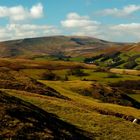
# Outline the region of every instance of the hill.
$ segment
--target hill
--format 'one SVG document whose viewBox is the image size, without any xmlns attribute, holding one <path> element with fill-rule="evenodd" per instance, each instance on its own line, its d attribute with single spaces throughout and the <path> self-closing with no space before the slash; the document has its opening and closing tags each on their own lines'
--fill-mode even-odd
<svg viewBox="0 0 140 140">
<path fill-rule="evenodd" d="M 36 139 L 43 140 L 50 139 L 54 140 L 58 139 L 79 140 L 86 140 L 90 139 L 94 140 L 99 139 L 107 140 L 111 139 L 118 140 L 139 140 L 140 136 L 139 129 L 140 131 L 140 71 L 138 70 L 140 64 L 139 43 L 129 44 L 113 43 L 89 37 L 72 37 L 56 36 L 54 37 L 50 37 L 27 39 L 4 42 L 0 43 L 0 108 L 0 139 L 30 139 Z"/>
<path fill-rule="evenodd" d="M 134 69 L 139 70 L 140 68 L 140 43 L 133 43 L 135 44 L 131 44 L 127 45 L 129 44 L 122 45 L 122 47 L 114 48 L 107 48 L 103 53 L 102 51 L 98 54 L 90 56 L 83 60 L 87 63 L 91 63 L 104 67 L 116 68 L 127 69 Z"/>
<path fill-rule="evenodd" d="M 76 61 L 80 62 L 93 63 L 96 65 L 107 67 L 115 68 L 132 69 L 140 69 L 140 59 L 139 61 L 140 56 L 139 51 L 140 53 L 140 43 L 120 43 L 110 42 L 103 40 L 95 38 L 90 37 L 78 36 L 52 36 L 48 37 L 31 38 L 1 42 L 0 45 L 0 57 L 3 58 L 14 58 L 38 60 L 51 60 Z"/>
<path fill-rule="evenodd" d="M 28 67 L 23 67 L 16 69 L 13 66 L 16 60 L 10 59 L 3 67 L 0 68 L 0 107 L 1 111 L 0 118 L 0 139 L 65 139 L 93 139 L 103 139 L 105 140 L 113 138 L 119 140 L 123 139 L 128 140 L 134 139 L 139 140 L 140 118 L 140 112 L 139 110 L 140 104 L 137 100 L 139 96 L 139 83 L 133 87 L 130 82 L 137 83 L 140 77 L 131 75 L 118 75 L 119 77 L 110 78 L 107 72 L 96 72 L 96 67 L 65 67 L 65 65 L 58 67 L 62 63 L 53 63 L 58 66 L 54 69 L 51 69 L 51 73 L 58 75 L 60 79 L 46 80 L 48 78 L 50 71 L 48 71 L 49 66 L 45 67 L 42 67 L 42 61 L 39 68 L 39 61 L 38 63 L 38 67 L 34 67 L 35 63 L 34 60 L 20 60 L 20 63 L 27 65 L 28 63 Z M 122 79 L 124 80 L 129 79 L 135 79 L 135 81 L 127 81 L 127 85 L 131 85 L 128 93 L 124 86 L 126 82 L 119 84 Z M 83 76 L 76 73 L 70 74 L 70 71 L 77 71 L 77 68 L 83 70 Z M 62 79 L 67 73 L 68 79 Z M 132 123 L 134 119 L 138 119 L 136 123 Z M 133 94 L 137 96 L 137 99 L 133 98 Z M 43 80 L 44 73 L 46 73 L 45 77 Z M 127 133 L 129 130 L 131 133 Z"/>
<path fill-rule="evenodd" d="M 102 40 L 94 38 L 89 37 L 85 37 L 67 36 L 69 37 L 63 36 L 51 36 L 53 37 L 49 37 L 31 38 L 18 40 L 2 42 L 0 44 L 0 57 L 29 57 L 31 58 L 35 56 L 41 56 L 48 55 L 59 56 L 63 55 L 70 56 L 76 56 L 92 53 L 99 51 L 102 51 L 108 48 L 117 47 L 123 46 L 125 44 L 121 43 L 115 43 Z"/>
<path fill-rule="evenodd" d="M 0 139 L 39 139 L 43 140 L 47 139 L 51 140 L 56 139 L 60 140 L 65 139 L 77 139 L 80 137 L 84 140 L 88 140 L 92 139 L 89 137 L 94 136 L 92 133 L 89 133 L 80 129 L 79 129 L 73 125 L 70 124 L 63 121 L 57 116 L 51 113 L 45 111 L 34 105 L 30 103 L 10 95 L 5 92 L 0 91 L 0 105 L 1 113 L 0 118 L 1 122 L 0 128 L 1 132 L 0 133 Z"/>
</svg>

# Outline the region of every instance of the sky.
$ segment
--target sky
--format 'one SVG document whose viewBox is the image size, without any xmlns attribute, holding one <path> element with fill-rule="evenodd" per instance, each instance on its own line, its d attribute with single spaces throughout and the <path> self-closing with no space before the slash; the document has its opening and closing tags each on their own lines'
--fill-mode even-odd
<svg viewBox="0 0 140 140">
<path fill-rule="evenodd" d="M 67 35 L 88 36 L 98 38 L 105 40 L 119 42 L 140 42 L 140 0 L 0 0 L 0 41 L 28 38 L 45 36 L 60 35 Z"/>
</svg>

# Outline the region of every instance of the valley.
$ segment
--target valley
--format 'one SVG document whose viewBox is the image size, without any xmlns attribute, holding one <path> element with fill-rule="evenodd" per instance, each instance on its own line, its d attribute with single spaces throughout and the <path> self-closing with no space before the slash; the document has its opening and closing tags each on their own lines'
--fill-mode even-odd
<svg viewBox="0 0 140 140">
<path fill-rule="evenodd" d="M 10 41 L 0 43 L 0 107 L 1 111 L 0 118 L 0 139 L 37 139 L 43 140 L 50 139 L 86 140 L 90 139 L 95 140 L 107 140 L 111 139 L 116 140 L 139 140 L 140 135 L 139 131 L 140 127 L 140 70 L 139 72 L 140 62 L 139 60 L 140 56 L 139 43 L 114 43 L 88 37 L 80 37 L 72 36 L 68 37 L 62 36 L 56 36 L 54 37 L 48 37 Z"/>
</svg>

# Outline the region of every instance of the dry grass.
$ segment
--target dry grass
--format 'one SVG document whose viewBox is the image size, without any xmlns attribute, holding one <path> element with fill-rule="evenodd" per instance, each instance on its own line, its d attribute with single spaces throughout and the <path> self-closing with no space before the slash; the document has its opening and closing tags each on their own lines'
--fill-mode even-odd
<svg viewBox="0 0 140 140">
<path fill-rule="evenodd" d="M 134 75 L 140 75 L 140 71 L 138 70 L 133 70 L 123 69 L 119 69 L 114 68 L 110 69 L 110 72 L 119 74 L 123 74 Z"/>
<path fill-rule="evenodd" d="M 92 104 L 95 108 L 97 107 L 98 109 L 98 107 L 102 109 L 103 110 L 114 111 L 128 115 L 133 115 L 137 117 L 140 117 L 140 111 L 137 109 L 132 108 L 130 107 L 126 107 L 118 105 L 111 104 L 107 103 L 101 103 L 99 100 L 93 99 L 89 97 L 80 95 L 72 91 L 71 92 L 71 88 L 75 86 L 75 87 L 79 88 L 78 87 L 84 88 L 83 86 L 87 87 L 85 88 L 90 88 L 91 84 L 91 81 L 70 81 L 66 82 L 54 81 L 42 81 L 42 82 L 47 84 L 48 86 L 52 87 L 58 91 L 63 95 L 67 96 L 71 98 L 77 102 L 85 103 L 86 104 L 90 106 L 91 108 Z"/>
<path fill-rule="evenodd" d="M 115 117 L 111 115 L 106 115 L 100 114 L 97 110 L 97 109 L 110 111 L 119 113 L 123 113 L 128 115 L 132 115 L 136 117 L 140 117 L 140 113 L 139 110 L 132 108 L 128 107 L 124 107 L 116 105 L 100 103 L 98 100 L 94 100 L 88 97 L 84 97 L 68 90 L 64 89 L 64 85 L 62 83 L 56 82 L 47 82 L 48 85 L 52 86 L 62 94 L 72 99 L 68 101 L 62 99 L 58 99 L 58 98 L 39 95 L 35 94 L 31 94 L 26 92 L 14 91 L 5 91 L 7 92 L 11 95 L 34 104 L 48 112 L 55 114 L 56 114 L 63 120 L 75 125 L 80 128 L 94 134 L 96 139 L 102 139 L 106 140 L 110 139 L 119 140 L 125 139 L 123 140 L 130 140 L 132 139 L 139 140 L 140 134 L 139 132 L 140 126 L 136 124 L 132 124 L 131 122 L 123 120 L 123 119 Z M 129 134 L 126 132 L 130 132 Z"/>
<path fill-rule="evenodd" d="M 49 87 L 64 97 L 69 97 L 67 98 L 58 98 L 54 96 L 49 96 L 42 94 L 38 94 L 38 92 L 34 92 L 29 90 L 23 91 L 16 89 L 1 89 L 10 95 L 22 100 L 27 103 L 34 105 L 48 113 L 52 113 L 58 116 L 62 120 L 79 128 L 83 130 L 91 133 L 94 135 L 93 139 L 100 139 L 107 140 L 111 139 L 118 140 L 133 140 L 131 139 L 139 140 L 140 134 L 139 132 L 140 128 L 140 124 L 134 124 L 128 119 L 127 121 L 126 117 L 136 118 L 140 119 L 140 110 L 135 108 L 122 106 L 108 103 L 104 103 L 96 99 L 94 99 L 88 96 L 84 96 L 79 94 L 76 90 L 90 89 L 92 84 L 97 82 L 101 83 L 103 82 L 108 83 L 107 72 L 93 72 L 94 66 L 92 65 L 88 65 L 81 63 L 71 62 L 55 61 L 37 61 L 18 59 L 0 59 L 0 66 L 7 67 L 13 69 L 20 70 L 18 71 L 11 71 L 9 72 L 17 77 L 13 78 L 20 83 L 25 82 L 29 86 L 27 81 L 29 80 L 29 84 L 31 79 L 29 78 L 25 78 L 27 76 L 38 79 L 40 78 L 41 74 L 47 71 L 47 69 L 53 69 L 53 72 L 59 75 L 65 75 L 68 69 L 80 68 L 84 68 L 84 71 L 90 74 L 85 78 L 89 78 L 89 80 L 97 80 L 95 81 L 80 81 L 81 77 L 74 77 L 70 76 L 71 81 L 51 81 L 39 80 L 49 88 Z M 129 75 L 128 74 L 129 78 L 134 78 L 139 76 L 133 76 Z M 38 83 L 34 83 L 35 87 L 38 87 Z M 127 76 L 123 76 L 118 80 L 120 80 Z M 22 77 L 22 73 L 26 75 L 25 77 Z M 7 75 L 9 79 L 11 77 Z M 111 83 L 112 81 L 115 79 L 111 79 Z M 121 115 L 120 117 L 117 115 Z M 37 115 L 40 116 L 40 114 Z"/>
<path fill-rule="evenodd" d="M 22 69 L 48 69 L 52 70 L 67 69 L 82 68 L 91 69 L 96 67 L 95 65 L 91 65 L 77 62 L 73 62 L 57 61 L 37 61 L 33 60 L 21 59 L 12 59 L 4 58 L 0 58 L 0 67 L 6 67 L 17 70 Z"/>
</svg>

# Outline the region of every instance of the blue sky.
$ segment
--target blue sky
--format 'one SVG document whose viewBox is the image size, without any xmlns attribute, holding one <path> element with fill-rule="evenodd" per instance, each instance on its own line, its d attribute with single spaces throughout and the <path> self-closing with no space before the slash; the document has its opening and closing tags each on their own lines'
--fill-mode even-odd
<svg viewBox="0 0 140 140">
<path fill-rule="evenodd" d="M 140 0 L 66 0 L 7 0 L 0 0 L 0 41 L 7 40 L 24 38 L 31 37 L 45 36 L 58 35 L 76 35 L 89 36 L 103 39 L 111 41 L 124 42 L 140 42 Z"/>
</svg>

